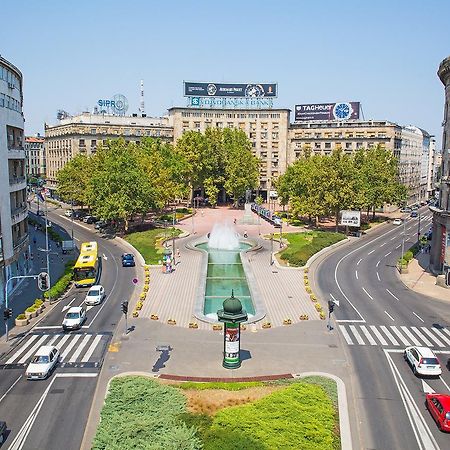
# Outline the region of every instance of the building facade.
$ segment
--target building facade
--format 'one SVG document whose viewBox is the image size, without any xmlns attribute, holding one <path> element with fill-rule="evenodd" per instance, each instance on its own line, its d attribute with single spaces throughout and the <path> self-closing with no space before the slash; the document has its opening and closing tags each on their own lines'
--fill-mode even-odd
<svg viewBox="0 0 450 450">
<path fill-rule="evenodd" d="M 25 138 L 25 143 L 24 150 L 25 148 L 26 170 L 26 174 L 27 178 L 34 177 L 38 178 L 39 177 L 45 176 L 46 170 L 45 154 L 44 145 L 44 138 L 38 135 L 34 137 L 30 136 Z"/>
<path fill-rule="evenodd" d="M 27 215 L 28 217 L 25 165 L 24 137 L 23 94 L 23 80 L 21 72 L 11 63 L 0 56 L 0 198 L 0 299 L 3 303 L 5 281 L 13 276 L 24 275 L 28 269 L 28 236 Z M 13 288 L 14 283 L 9 283 L 8 288 Z"/>
<path fill-rule="evenodd" d="M 56 189 L 56 174 L 67 162 L 79 154 L 91 155 L 96 152 L 97 146 L 105 143 L 109 140 L 122 137 L 128 142 L 138 142 L 144 137 L 148 136 L 161 139 L 169 142 L 173 142 L 173 129 L 167 125 L 167 118 L 159 118 L 131 116 L 119 116 L 100 114 L 83 113 L 77 116 L 64 118 L 56 125 L 45 125 L 45 146 L 47 187 L 51 190 Z"/>
<path fill-rule="evenodd" d="M 433 270 L 438 273 L 448 272 L 450 268 L 450 56 L 441 62 L 438 71 L 438 75 L 444 86 L 445 97 L 444 106 L 443 132 L 442 145 L 442 157 L 441 174 L 439 190 L 439 205 L 436 207 L 431 207 L 433 214 L 433 235 L 430 262 Z"/>
<path fill-rule="evenodd" d="M 204 132 L 207 127 L 222 128 L 236 128 L 244 131 L 252 143 L 252 153 L 261 160 L 260 173 L 260 180 L 258 190 L 261 196 L 267 199 L 274 182 L 278 177 L 286 171 L 288 160 L 288 134 L 290 115 L 290 109 L 209 109 L 186 107 L 175 107 L 169 109 L 169 125 L 173 128 L 174 144 L 185 131 L 191 130 Z"/>
</svg>

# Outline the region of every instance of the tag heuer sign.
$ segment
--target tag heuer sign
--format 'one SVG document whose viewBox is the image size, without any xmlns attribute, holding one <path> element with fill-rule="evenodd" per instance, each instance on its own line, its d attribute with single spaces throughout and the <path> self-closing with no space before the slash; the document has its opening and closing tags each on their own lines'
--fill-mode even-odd
<svg viewBox="0 0 450 450">
<path fill-rule="evenodd" d="M 360 225 L 360 211 L 348 210 L 344 210 L 340 212 L 340 225 L 344 226 L 359 227 Z"/>
</svg>

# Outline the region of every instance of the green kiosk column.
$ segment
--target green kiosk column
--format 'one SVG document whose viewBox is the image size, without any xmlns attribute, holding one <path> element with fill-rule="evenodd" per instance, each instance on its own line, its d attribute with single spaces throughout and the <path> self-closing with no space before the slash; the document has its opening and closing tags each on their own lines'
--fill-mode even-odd
<svg viewBox="0 0 450 450">
<path fill-rule="evenodd" d="M 232 291 L 231 297 L 227 299 L 223 302 L 223 309 L 217 311 L 218 319 L 220 322 L 224 322 L 224 340 L 223 363 L 223 367 L 230 369 L 235 369 L 241 367 L 240 352 L 240 323 L 246 321 L 248 318 L 246 311 L 242 309 L 242 305 L 239 299 L 234 297 L 234 292 Z"/>
</svg>

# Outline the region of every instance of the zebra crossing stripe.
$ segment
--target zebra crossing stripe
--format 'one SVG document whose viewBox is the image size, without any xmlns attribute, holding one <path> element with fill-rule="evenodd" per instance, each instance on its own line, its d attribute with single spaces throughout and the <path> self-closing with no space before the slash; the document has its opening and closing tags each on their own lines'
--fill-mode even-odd
<svg viewBox="0 0 450 450">
<path fill-rule="evenodd" d="M 63 335 L 62 339 L 56 344 L 56 347 L 59 349 L 57 350 L 61 350 L 61 349 L 65 342 L 69 339 L 70 335 L 68 334 L 64 335 Z M 61 336 L 60 334 L 59 336 Z"/>
<path fill-rule="evenodd" d="M 32 335 L 24 345 L 16 352 L 6 361 L 6 364 L 11 364 L 27 349 L 29 345 L 31 345 L 34 340 L 38 338 L 38 335 Z"/>
<path fill-rule="evenodd" d="M 399 344 L 398 342 L 386 327 L 387 326 L 380 326 L 380 327 L 387 337 L 391 342 L 394 345 L 398 346 Z"/>
<path fill-rule="evenodd" d="M 361 336 L 356 329 L 357 328 L 353 325 L 349 325 L 349 327 L 356 339 L 359 345 L 364 345 L 364 341 Z"/>
<path fill-rule="evenodd" d="M 403 336 L 397 328 L 396 326 L 390 326 L 390 327 L 392 330 L 398 337 L 402 342 L 404 345 L 409 346 L 411 345 L 409 341 Z"/>
<path fill-rule="evenodd" d="M 346 329 L 345 326 L 341 325 L 339 325 L 340 331 L 341 329 L 342 334 L 348 345 L 353 345 L 353 342 Z"/>
<path fill-rule="evenodd" d="M 434 327 L 432 327 L 433 332 L 435 332 L 440 338 L 441 339 L 449 345 L 450 345 L 450 339 L 449 339 L 438 329 Z"/>
<path fill-rule="evenodd" d="M 448 334 L 446 335 L 450 336 L 450 331 L 446 328 L 441 329 L 442 332 Z"/>
<path fill-rule="evenodd" d="M 48 338 L 48 335 L 43 335 L 28 351 L 18 362 L 20 364 L 22 364 L 26 362 L 33 354 L 37 349 L 37 348 L 41 346 L 44 341 Z"/>
<path fill-rule="evenodd" d="M 61 356 L 60 360 L 61 362 L 65 359 L 77 342 L 81 336 L 80 334 L 76 334 L 72 336 L 74 337 L 65 349 Z"/>
<path fill-rule="evenodd" d="M 412 342 L 415 346 L 421 346 L 421 344 L 419 340 L 412 334 L 406 326 L 402 326 L 400 327 L 402 330 Z"/>
<path fill-rule="evenodd" d="M 430 347 L 434 346 L 420 331 L 417 327 L 412 326 L 411 329 L 412 330 L 414 331 L 425 344 Z"/>
<path fill-rule="evenodd" d="M 371 335 L 365 326 L 361 325 L 360 328 L 363 333 L 367 339 L 369 341 L 370 345 L 377 345 L 377 343 L 373 337 Z"/>
<path fill-rule="evenodd" d="M 102 335 L 96 335 L 94 339 L 90 346 L 83 357 L 82 356 L 81 362 L 86 362 L 89 360 L 102 337 Z"/>
<path fill-rule="evenodd" d="M 372 331 L 378 339 L 382 345 L 388 345 L 387 341 L 384 338 L 381 334 L 376 327 L 376 326 L 371 325 L 370 327 Z"/>
<path fill-rule="evenodd" d="M 47 344 L 49 346 L 54 345 L 55 341 L 61 336 L 58 334 L 56 334 L 56 336 L 55 334 Z"/>
<path fill-rule="evenodd" d="M 421 327 L 421 328 L 425 334 L 426 333 L 439 347 L 444 347 L 445 345 L 436 337 L 432 334 L 430 330 L 429 330 L 425 327 Z"/>
<path fill-rule="evenodd" d="M 91 337 L 91 335 L 86 335 L 69 360 L 70 363 L 75 362 L 76 360 L 79 356 L 84 348 L 87 344 Z"/>
</svg>

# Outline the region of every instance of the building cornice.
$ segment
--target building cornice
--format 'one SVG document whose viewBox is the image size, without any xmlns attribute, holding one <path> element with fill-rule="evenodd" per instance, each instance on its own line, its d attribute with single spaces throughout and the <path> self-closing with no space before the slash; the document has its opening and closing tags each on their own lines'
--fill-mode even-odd
<svg viewBox="0 0 450 450">
<path fill-rule="evenodd" d="M 437 73 L 442 83 L 446 86 L 450 85 L 450 56 L 446 58 L 440 63 L 439 68 Z"/>
</svg>

